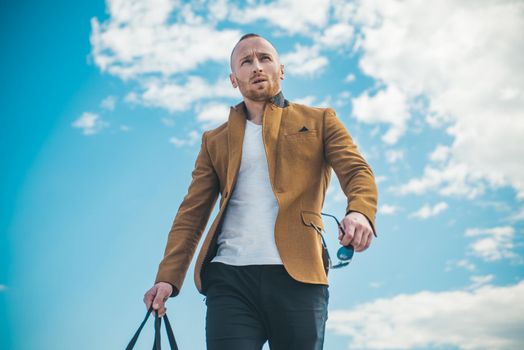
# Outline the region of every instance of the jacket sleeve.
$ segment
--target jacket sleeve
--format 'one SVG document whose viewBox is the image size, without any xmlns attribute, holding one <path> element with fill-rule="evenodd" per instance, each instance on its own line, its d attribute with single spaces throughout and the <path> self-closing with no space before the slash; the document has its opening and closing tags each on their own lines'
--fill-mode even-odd
<svg viewBox="0 0 524 350">
<path fill-rule="evenodd" d="M 174 287 L 171 297 L 178 295 L 196 248 L 206 226 L 217 199 L 219 191 L 219 180 L 211 161 L 207 148 L 206 139 L 206 132 L 203 132 L 201 147 L 192 172 L 192 179 L 188 191 L 179 207 L 168 235 L 164 256 L 160 263 L 154 284 L 161 281 L 170 283 Z"/>
<path fill-rule="evenodd" d="M 348 204 L 346 210 L 346 215 L 353 210 L 362 213 L 369 221 L 375 236 L 377 236 L 375 228 L 375 217 L 377 209 L 377 201 L 378 193 L 373 171 L 358 150 L 346 128 L 338 118 L 333 108 L 326 108 L 323 121 L 324 128 L 324 132 L 323 136 L 325 157 L 328 163 L 334 170 L 337 176 L 343 191 L 348 199 Z"/>
</svg>

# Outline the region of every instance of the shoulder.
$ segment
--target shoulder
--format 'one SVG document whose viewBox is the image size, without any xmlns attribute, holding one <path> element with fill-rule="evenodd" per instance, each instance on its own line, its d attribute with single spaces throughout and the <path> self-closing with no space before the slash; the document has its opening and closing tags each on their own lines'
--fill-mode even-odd
<svg viewBox="0 0 524 350">
<path fill-rule="evenodd" d="M 314 114 L 324 114 L 327 109 L 329 109 L 330 108 L 322 107 L 310 106 L 303 104 L 290 101 L 289 106 L 286 108 L 290 108 L 293 110 L 298 112 L 302 112 Z"/>
<path fill-rule="evenodd" d="M 227 140 L 227 129 L 228 123 L 227 121 L 212 129 L 206 130 L 205 130 L 202 135 L 203 141 L 208 142 L 206 143 L 212 142 L 216 142 L 217 140 L 221 140 L 222 138 L 226 138 Z"/>
<path fill-rule="evenodd" d="M 301 115 L 307 117 L 314 118 L 322 120 L 328 114 L 337 115 L 334 109 L 330 107 L 322 107 L 310 106 L 300 103 L 290 102 L 289 106 L 286 108 L 290 108 L 289 113 Z"/>
</svg>

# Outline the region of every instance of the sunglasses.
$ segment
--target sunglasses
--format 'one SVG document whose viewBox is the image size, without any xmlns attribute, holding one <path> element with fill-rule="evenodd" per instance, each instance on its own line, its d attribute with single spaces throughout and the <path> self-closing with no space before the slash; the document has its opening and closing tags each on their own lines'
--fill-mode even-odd
<svg viewBox="0 0 524 350">
<path fill-rule="evenodd" d="M 340 247 L 337 252 L 337 257 L 339 260 L 338 264 L 333 265 L 330 256 L 328 248 L 324 238 L 323 231 L 325 234 L 325 230 L 316 226 L 317 225 L 312 225 L 316 231 L 320 234 L 322 241 L 324 247 L 327 255 L 329 265 L 329 269 L 337 269 L 349 265 L 353 257 L 354 253 L 354 248 L 352 245 L 344 246 Z M 343 233 L 345 235 L 345 231 L 337 218 L 333 215 L 325 213 L 320 214 L 326 216 L 333 218 L 336 222 L 338 227 Z"/>
</svg>

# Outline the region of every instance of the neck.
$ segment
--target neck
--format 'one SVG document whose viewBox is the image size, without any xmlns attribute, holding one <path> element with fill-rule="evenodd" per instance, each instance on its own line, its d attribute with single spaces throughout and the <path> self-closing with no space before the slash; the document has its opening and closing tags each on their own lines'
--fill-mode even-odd
<svg viewBox="0 0 524 350">
<path fill-rule="evenodd" d="M 244 97 L 244 103 L 246 107 L 247 111 L 247 118 L 251 121 L 257 124 L 261 125 L 263 121 L 263 116 L 265 105 L 271 101 L 274 96 L 266 100 L 262 101 L 255 101 Z M 275 96 L 279 94 L 277 93 Z"/>
<path fill-rule="evenodd" d="M 246 98 L 244 101 L 246 107 L 247 113 L 247 118 L 254 123 L 261 125 L 262 124 L 264 108 L 267 102 L 268 101 L 254 101 Z"/>
</svg>

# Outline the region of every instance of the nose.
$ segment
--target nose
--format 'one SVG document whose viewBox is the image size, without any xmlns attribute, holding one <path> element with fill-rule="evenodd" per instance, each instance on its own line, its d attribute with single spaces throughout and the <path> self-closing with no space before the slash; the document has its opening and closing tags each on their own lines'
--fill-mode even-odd
<svg viewBox="0 0 524 350">
<path fill-rule="evenodd" d="M 259 72 L 263 71 L 262 70 L 262 66 L 261 68 L 260 61 L 259 62 L 258 58 L 255 58 L 253 62 L 253 71 L 254 73 Z"/>
</svg>

